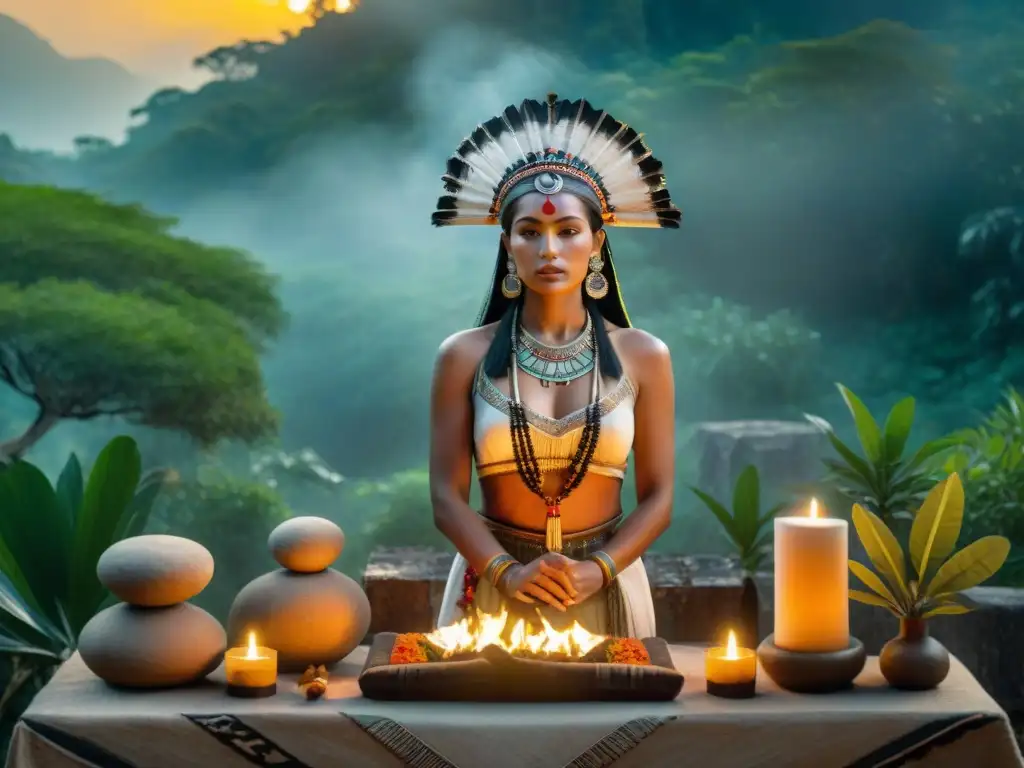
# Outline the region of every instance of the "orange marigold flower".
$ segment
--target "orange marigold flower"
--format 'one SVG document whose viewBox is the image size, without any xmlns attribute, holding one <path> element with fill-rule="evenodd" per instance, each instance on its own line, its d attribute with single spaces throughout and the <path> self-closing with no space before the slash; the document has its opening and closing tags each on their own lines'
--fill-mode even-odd
<svg viewBox="0 0 1024 768">
<path fill-rule="evenodd" d="M 425 647 L 426 639 L 422 633 L 407 633 L 398 636 L 395 641 L 389 659 L 390 664 L 424 663 L 428 661 Z"/>
<path fill-rule="evenodd" d="M 641 665 L 650 665 L 651 661 L 648 651 L 640 640 L 633 638 L 619 638 L 609 644 L 606 654 L 609 663 Z"/>
</svg>

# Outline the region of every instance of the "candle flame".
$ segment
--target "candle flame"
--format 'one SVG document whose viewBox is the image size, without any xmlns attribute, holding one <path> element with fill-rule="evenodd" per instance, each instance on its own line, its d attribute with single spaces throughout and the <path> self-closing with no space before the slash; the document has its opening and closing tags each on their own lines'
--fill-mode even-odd
<svg viewBox="0 0 1024 768">
<path fill-rule="evenodd" d="M 730 630 L 728 636 L 725 659 L 739 659 L 737 641 L 734 630 Z"/>
<path fill-rule="evenodd" d="M 250 659 L 258 659 L 259 657 L 257 647 L 255 632 L 250 632 L 248 636 L 248 650 L 245 658 Z"/>
<path fill-rule="evenodd" d="M 818 502 L 816 498 L 812 498 L 810 504 L 809 517 L 815 519 L 819 517 L 819 511 Z"/>
</svg>

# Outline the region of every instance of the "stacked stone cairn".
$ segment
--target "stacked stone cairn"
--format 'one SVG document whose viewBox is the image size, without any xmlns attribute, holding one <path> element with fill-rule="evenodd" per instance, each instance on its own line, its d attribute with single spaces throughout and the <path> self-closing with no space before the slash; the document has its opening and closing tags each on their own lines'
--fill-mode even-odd
<svg viewBox="0 0 1024 768">
<path fill-rule="evenodd" d="M 301 672 L 311 665 L 332 665 L 350 654 L 365 637 L 370 625 L 370 604 L 358 582 L 330 567 L 342 553 L 346 537 L 340 527 L 325 518 L 304 516 L 289 519 L 273 530 L 268 539 L 269 552 L 282 567 L 253 580 L 240 591 L 233 604 L 227 622 L 227 632 L 233 646 L 243 646 L 250 632 L 255 632 L 259 643 L 278 651 L 278 667 L 283 672 Z"/>
<path fill-rule="evenodd" d="M 78 640 L 78 649 L 83 661 L 92 672 L 111 685 L 132 688 L 162 688 L 186 685 L 203 679 L 221 664 L 226 646 L 226 635 L 220 623 L 206 611 L 188 602 L 208 586 L 214 571 L 214 561 L 210 552 L 199 543 L 181 537 L 165 535 L 143 535 L 122 540 L 109 547 L 98 560 L 97 573 L 100 583 L 122 602 L 100 611 L 84 627 Z"/>
</svg>

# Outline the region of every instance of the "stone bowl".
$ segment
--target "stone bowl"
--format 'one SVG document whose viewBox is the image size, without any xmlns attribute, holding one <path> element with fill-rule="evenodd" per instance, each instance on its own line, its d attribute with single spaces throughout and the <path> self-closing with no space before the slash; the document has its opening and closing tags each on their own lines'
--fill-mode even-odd
<svg viewBox="0 0 1024 768">
<path fill-rule="evenodd" d="M 810 652 L 795 652 L 779 648 L 774 642 L 774 634 L 770 634 L 758 647 L 758 658 L 764 671 L 780 688 L 799 693 L 828 693 L 848 688 L 863 669 L 866 662 L 866 653 L 862 641 L 851 636 L 849 646 L 839 651 L 818 653 Z"/>
</svg>

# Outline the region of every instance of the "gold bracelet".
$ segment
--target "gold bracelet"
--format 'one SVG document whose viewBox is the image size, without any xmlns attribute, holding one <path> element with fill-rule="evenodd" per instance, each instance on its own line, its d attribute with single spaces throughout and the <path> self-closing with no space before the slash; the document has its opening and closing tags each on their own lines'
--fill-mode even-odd
<svg viewBox="0 0 1024 768">
<path fill-rule="evenodd" d="M 494 568 L 490 578 L 491 583 L 500 591 L 501 581 L 510 568 L 518 564 L 515 560 L 511 558 L 500 563 Z"/>
<path fill-rule="evenodd" d="M 617 572 L 617 568 L 613 559 L 605 552 L 602 550 L 591 554 L 588 559 L 597 563 L 601 569 L 603 576 L 603 587 L 607 587 L 616 578 Z"/>
<path fill-rule="evenodd" d="M 516 562 L 512 556 L 505 552 L 501 552 L 494 556 L 488 561 L 481 574 L 485 579 L 494 583 L 496 580 L 496 573 L 501 567 L 507 563 L 512 563 Z"/>
</svg>

